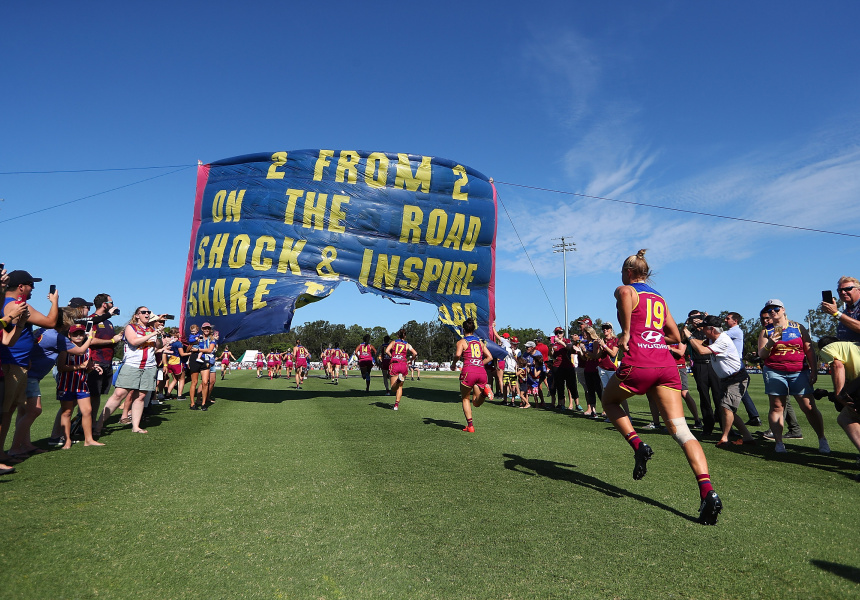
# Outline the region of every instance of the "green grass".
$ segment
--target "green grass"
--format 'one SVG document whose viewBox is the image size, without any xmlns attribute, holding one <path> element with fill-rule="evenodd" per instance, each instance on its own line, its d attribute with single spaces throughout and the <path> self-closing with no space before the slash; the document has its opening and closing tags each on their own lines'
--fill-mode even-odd
<svg viewBox="0 0 860 600">
<path fill-rule="evenodd" d="M 207 413 L 189 411 L 184 402 L 173 401 L 148 422 L 149 435 L 132 435 L 127 427 L 110 425 L 104 448 L 75 447 L 32 457 L 0 481 L 3 506 L 0 551 L 0 594 L 4 598 L 293 598 L 297 599 L 414 598 L 768 598 L 791 599 L 860 597 L 858 484 L 851 480 L 856 452 L 839 429 L 830 403 L 821 402 L 833 455 L 819 456 L 813 432 L 801 415 L 806 439 L 789 445 L 790 454 L 777 458 L 769 445 L 736 451 L 716 450 L 713 437 L 704 441 L 712 478 L 727 507 L 716 528 L 695 524 L 699 493 L 680 449 L 668 435 L 640 431 L 656 452 L 644 481 L 632 481 L 632 450 L 608 424 L 536 410 L 519 410 L 488 403 L 475 410 L 477 434 L 465 434 L 454 374 L 427 374 L 418 382 L 409 381 L 400 412 L 390 411 L 390 397 L 363 394 L 363 381 L 354 376 L 336 386 L 313 377 L 302 391 L 290 390 L 287 380 L 259 380 L 245 370 L 218 384 L 220 401 Z M 34 440 L 46 438 L 56 406 L 48 381 L 43 383 L 45 413 L 34 425 Z M 637 398 L 631 406 L 639 428 L 648 420 L 646 401 Z M 763 415 L 766 404 L 759 375 L 753 377 L 753 395 Z"/>
</svg>

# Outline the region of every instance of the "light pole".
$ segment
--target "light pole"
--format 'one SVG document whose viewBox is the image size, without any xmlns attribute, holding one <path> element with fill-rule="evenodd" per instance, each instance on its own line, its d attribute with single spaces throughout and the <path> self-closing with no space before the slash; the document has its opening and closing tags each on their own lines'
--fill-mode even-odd
<svg viewBox="0 0 860 600">
<path fill-rule="evenodd" d="M 576 251 L 575 242 L 565 242 L 565 236 L 552 239 L 559 239 L 562 243 L 551 246 L 555 248 L 554 253 L 562 253 L 563 257 L 563 274 L 564 296 L 564 324 L 565 338 L 569 338 L 569 334 L 568 329 L 569 325 L 568 310 L 567 285 L 566 276 L 566 251 Z"/>
</svg>

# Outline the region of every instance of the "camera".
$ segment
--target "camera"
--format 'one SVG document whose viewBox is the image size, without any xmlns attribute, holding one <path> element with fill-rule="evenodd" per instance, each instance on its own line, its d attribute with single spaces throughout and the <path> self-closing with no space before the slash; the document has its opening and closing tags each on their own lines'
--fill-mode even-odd
<svg viewBox="0 0 860 600">
<path fill-rule="evenodd" d="M 816 400 L 819 400 L 825 397 L 832 402 L 836 402 L 836 394 L 825 389 L 818 388 L 814 390 L 813 395 Z"/>
</svg>

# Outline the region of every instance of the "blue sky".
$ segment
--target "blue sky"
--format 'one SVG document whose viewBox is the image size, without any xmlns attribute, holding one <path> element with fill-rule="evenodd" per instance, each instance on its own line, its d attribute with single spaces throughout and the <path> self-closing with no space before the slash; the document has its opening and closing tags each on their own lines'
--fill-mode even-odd
<svg viewBox="0 0 860 600">
<path fill-rule="evenodd" d="M 455 160 L 493 177 L 517 231 L 501 208 L 498 221 L 497 322 L 552 330 L 564 317 L 561 256 L 552 252 L 553 237 L 570 236 L 579 251 L 568 256 L 569 314 L 616 320 L 612 295 L 624 257 L 645 247 L 656 275 L 653 285 L 665 295 L 676 319 L 692 308 L 754 316 L 768 298 L 782 298 L 791 317 L 800 319 L 843 274 L 859 275 L 854 261 L 860 238 L 805 232 L 526 189 L 511 183 L 858 235 L 860 220 L 860 3 L 828 2 L 718 3 L 651 2 L 289 3 L 8 3 L 0 4 L 0 168 L 1 172 L 98 169 L 196 164 L 249 153 L 310 148 L 354 149 L 434 155 Z M 195 188 L 194 167 L 20 219 L 9 219 L 171 171 L 162 170 L 0 175 L 0 261 L 58 285 L 63 300 L 108 291 L 126 315 L 139 303 L 164 312 L 180 312 Z M 297 311 L 293 324 L 319 319 L 394 328 L 411 318 L 423 322 L 436 316 L 430 305 L 398 306 L 344 282 L 330 298 Z M 34 304 L 45 309 L 46 303 L 38 287 Z"/>
</svg>

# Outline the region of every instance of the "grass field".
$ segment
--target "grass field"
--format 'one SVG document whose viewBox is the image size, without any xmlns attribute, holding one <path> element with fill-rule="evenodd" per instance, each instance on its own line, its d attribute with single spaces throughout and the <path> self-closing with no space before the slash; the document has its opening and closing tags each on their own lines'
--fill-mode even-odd
<svg viewBox="0 0 860 600">
<path fill-rule="evenodd" d="M 110 425 L 102 448 L 75 447 L 35 456 L 18 466 L 18 473 L 1 478 L 0 597 L 5 599 L 106 598 L 280 598 L 302 599 L 411 598 L 501 599 L 552 598 L 757 598 L 794 599 L 860 597 L 860 513 L 857 509 L 856 452 L 835 423 L 835 412 L 828 402 L 821 402 L 833 454 L 819 456 L 814 433 L 801 415 L 806 440 L 788 444 L 789 455 L 772 455 L 772 443 L 730 451 L 714 449 L 715 437 L 703 440 L 712 478 L 726 506 L 717 527 L 697 525 L 698 491 L 692 474 L 675 442 L 667 435 L 641 429 L 641 435 L 656 451 L 645 480 L 632 481 L 632 450 L 608 424 L 537 410 L 519 410 L 490 403 L 475 410 L 476 434 L 465 434 L 454 374 L 425 374 L 420 381 L 409 381 L 401 410 L 395 413 L 378 377 L 372 381 L 377 393 L 365 396 L 362 380 L 353 376 L 336 386 L 313 376 L 299 392 L 285 380 L 258 380 L 247 370 L 218 382 L 218 402 L 209 412 L 189 411 L 183 400 L 162 407 L 148 422 L 149 435 L 132 435 L 128 426 Z M 45 442 L 56 407 L 48 379 L 43 384 L 45 413 L 34 425 L 34 440 Z M 753 375 L 753 396 L 763 416 L 766 404 L 760 377 Z M 644 398 L 631 404 L 639 428 L 649 419 Z"/>
</svg>

